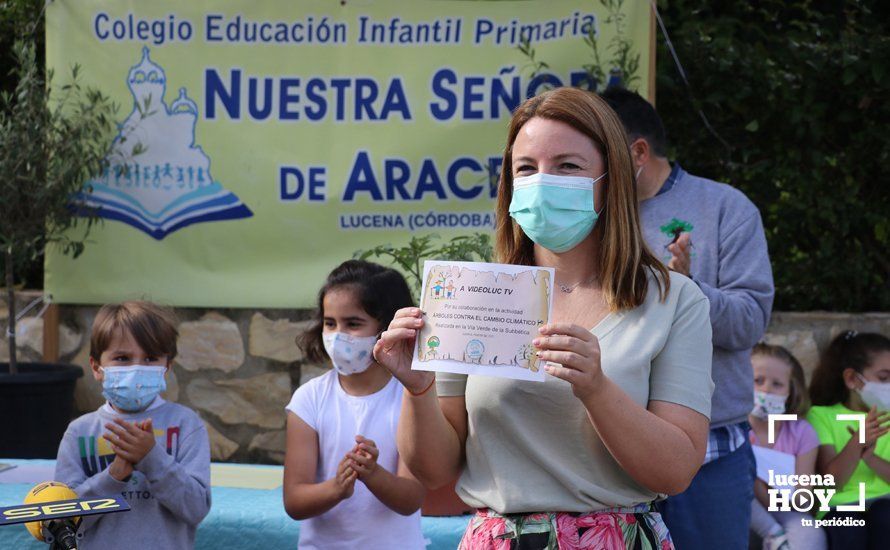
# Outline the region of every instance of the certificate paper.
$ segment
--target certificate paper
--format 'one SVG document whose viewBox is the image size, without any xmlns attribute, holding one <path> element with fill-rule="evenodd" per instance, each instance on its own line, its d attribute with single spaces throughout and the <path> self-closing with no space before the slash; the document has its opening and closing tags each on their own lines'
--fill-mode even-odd
<svg viewBox="0 0 890 550">
<path fill-rule="evenodd" d="M 412 369 L 484 375 L 543 382 L 545 376 L 531 340 L 539 335 L 538 328 L 550 321 L 554 273 L 552 268 L 468 262 L 425 261 L 420 305 L 425 323 L 418 335 Z"/>
<path fill-rule="evenodd" d="M 775 474 L 786 476 L 795 474 L 795 455 L 760 446 L 752 446 L 753 451 L 756 463 L 756 474 L 758 478 L 769 484 L 770 476 L 770 470 Z"/>
</svg>

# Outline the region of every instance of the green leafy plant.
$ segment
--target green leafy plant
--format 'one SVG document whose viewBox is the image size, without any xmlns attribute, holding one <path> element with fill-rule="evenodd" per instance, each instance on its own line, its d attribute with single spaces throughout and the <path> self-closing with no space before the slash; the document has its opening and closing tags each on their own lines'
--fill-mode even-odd
<svg viewBox="0 0 890 550">
<path fill-rule="evenodd" d="M 610 55 L 609 59 L 604 60 L 600 50 L 595 26 L 591 26 L 583 40 L 591 51 L 592 61 L 582 65 L 587 74 L 587 82 L 590 88 L 604 87 L 610 76 L 617 76 L 626 87 L 633 89 L 639 80 L 640 53 L 634 53 L 633 44 L 626 34 L 626 16 L 623 10 L 625 0 L 599 0 L 607 13 L 603 23 L 613 26 L 615 33 L 605 48 Z M 538 58 L 537 53 L 527 36 L 523 35 L 516 49 L 528 60 L 521 70 L 528 72 L 528 78 L 533 79 L 551 67 L 548 63 Z M 550 85 L 543 85 L 542 90 L 550 89 Z"/>
<path fill-rule="evenodd" d="M 614 28 L 614 34 L 604 50 L 610 56 L 604 60 L 595 26 L 591 26 L 583 40 L 590 50 L 591 61 L 582 65 L 587 75 L 587 85 L 590 90 L 603 89 L 612 77 L 616 77 L 626 88 L 635 89 L 639 80 L 640 54 L 634 51 L 633 42 L 628 38 L 623 8 L 625 0 L 600 0 L 601 5 L 605 8 L 607 14 L 603 21 Z M 527 36 L 522 36 L 517 49 L 527 60 L 522 70 L 528 72 L 529 79 L 533 79 L 551 67 L 549 64 L 538 58 L 537 53 Z M 552 87 L 544 84 L 542 92 Z"/>
<path fill-rule="evenodd" d="M 1 0 L 0 5 L 0 94 L 4 91 L 13 93 L 18 81 L 15 74 L 16 60 L 13 54 L 15 42 L 27 35 L 35 45 L 38 66 L 44 66 L 45 36 L 42 13 L 46 4 L 45 0 Z M 39 288 L 43 279 L 43 258 L 33 258 L 24 251 L 17 251 L 15 259 L 16 287 Z M 4 262 L 0 258 L 0 286 L 3 286 L 5 279 Z"/>
<path fill-rule="evenodd" d="M 59 246 L 63 252 L 77 257 L 83 252 L 89 229 L 98 219 L 93 211 L 72 202 L 73 195 L 82 190 L 91 176 L 98 174 L 108 166 L 105 158 L 111 138 L 115 108 L 111 101 L 98 90 L 81 86 L 79 66 L 73 67 L 70 82 L 51 92 L 52 70 L 45 74 L 37 62 L 34 45 L 28 41 L 17 41 L 13 48 L 15 63 L 13 77 L 17 80 L 14 90 L 0 92 L 0 246 L 3 252 L 8 302 L 10 372 L 16 374 L 14 268 L 16 257 L 40 255 L 49 243 Z M 87 230 L 76 236 L 68 231 L 80 222 Z"/>
<path fill-rule="evenodd" d="M 405 246 L 380 245 L 368 250 L 358 251 L 354 254 L 354 258 L 365 260 L 372 258 L 388 258 L 390 264 L 400 269 L 412 287 L 419 293 L 422 287 L 423 265 L 424 260 L 475 261 L 488 262 L 492 261 L 493 251 L 490 235 L 481 233 L 476 233 L 472 235 L 455 237 L 445 242 L 439 242 L 440 236 L 436 234 L 429 234 L 421 236 L 413 236 Z"/>
<path fill-rule="evenodd" d="M 525 71 L 527 70 L 529 74 L 529 79 L 533 79 L 551 67 L 547 63 L 537 59 L 537 52 L 531 44 L 530 39 L 524 35 L 520 37 L 520 42 L 516 47 L 519 52 L 528 60 L 521 70 Z"/>
<path fill-rule="evenodd" d="M 582 65 L 586 72 L 591 89 L 603 89 L 608 82 L 611 76 L 616 76 L 627 89 L 636 89 L 636 85 L 639 80 L 640 54 L 634 51 L 633 44 L 627 36 L 626 29 L 625 15 L 623 11 L 624 0 L 599 0 L 607 12 L 604 23 L 613 27 L 615 33 L 605 48 L 610 57 L 604 61 L 599 48 L 595 28 L 591 27 L 583 40 L 591 51 L 592 61 Z"/>
</svg>

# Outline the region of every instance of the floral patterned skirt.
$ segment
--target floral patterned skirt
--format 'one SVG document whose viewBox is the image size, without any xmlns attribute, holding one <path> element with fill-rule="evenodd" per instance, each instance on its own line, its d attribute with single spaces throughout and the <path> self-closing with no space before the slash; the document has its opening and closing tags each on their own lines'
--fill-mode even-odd
<svg viewBox="0 0 890 550">
<path fill-rule="evenodd" d="M 659 513 L 652 511 L 650 504 L 641 504 L 631 508 L 615 508 L 589 513 L 570 513 L 560 512 L 500 515 L 488 509 L 480 509 L 470 521 L 459 546 L 459 550 L 674 550 L 668 530 Z"/>
</svg>

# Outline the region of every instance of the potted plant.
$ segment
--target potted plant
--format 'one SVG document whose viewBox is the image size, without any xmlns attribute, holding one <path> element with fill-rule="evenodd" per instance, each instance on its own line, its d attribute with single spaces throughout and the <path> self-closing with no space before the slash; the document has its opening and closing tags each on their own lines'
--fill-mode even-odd
<svg viewBox="0 0 890 550">
<path fill-rule="evenodd" d="M 8 312 L 8 326 L 5 331 L 8 341 L 9 363 L 0 363 L 0 417 L 6 419 L 0 426 L 0 456 L 23 458 L 54 457 L 59 442 L 73 411 L 73 392 L 76 379 L 82 375 L 82 368 L 70 365 L 19 362 L 16 351 L 16 310 L 14 277 L 17 259 L 39 257 L 49 243 L 60 247 L 63 251 L 77 256 L 83 251 L 88 228 L 99 218 L 72 202 L 73 194 L 82 190 L 87 181 L 106 167 L 105 156 L 109 146 L 115 108 L 108 98 L 95 89 L 81 87 L 78 81 L 79 67 L 73 67 L 71 82 L 51 90 L 52 71 L 44 72 L 38 62 L 34 45 L 29 41 L 18 40 L 11 50 L 16 61 L 11 75 L 15 83 L 14 91 L 0 93 L 0 249 L 3 255 Z M 74 236 L 69 230 L 79 223 L 87 229 Z"/>
</svg>

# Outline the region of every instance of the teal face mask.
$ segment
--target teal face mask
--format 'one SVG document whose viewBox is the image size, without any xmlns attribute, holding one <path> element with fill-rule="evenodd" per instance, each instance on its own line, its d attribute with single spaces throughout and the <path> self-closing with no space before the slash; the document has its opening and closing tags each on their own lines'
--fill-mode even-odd
<svg viewBox="0 0 890 550">
<path fill-rule="evenodd" d="M 607 172 L 596 178 L 560 176 L 540 173 L 524 177 L 515 178 L 513 184 L 513 194 L 509 210 L 511 216 L 532 241 L 554 252 L 561 253 L 574 248 L 590 234 L 599 215 L 594 208 L 594 184 L 606 176 Z"/>
</svg>

